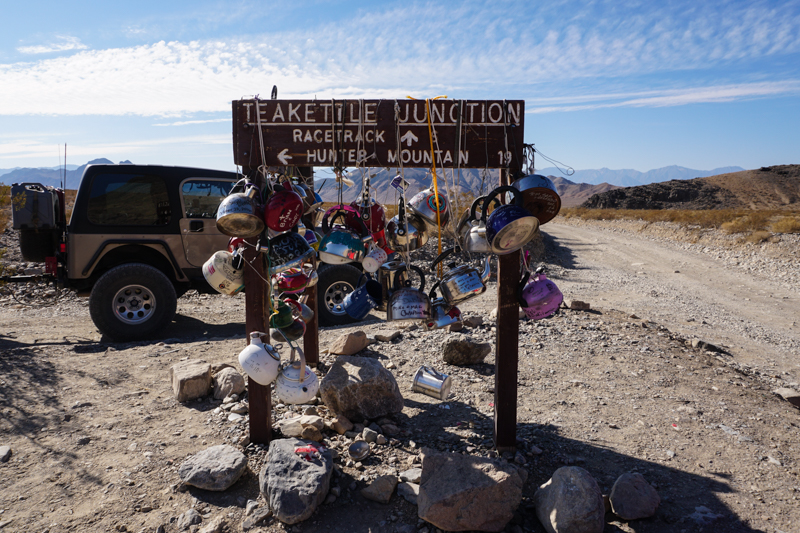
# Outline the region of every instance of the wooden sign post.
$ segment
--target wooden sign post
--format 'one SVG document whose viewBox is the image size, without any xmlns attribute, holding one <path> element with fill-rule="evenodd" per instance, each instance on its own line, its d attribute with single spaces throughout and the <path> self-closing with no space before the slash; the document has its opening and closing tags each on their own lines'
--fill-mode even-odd
<svg viewBox="0 0 800 533">
<path fill-rule="evenodd" d="M 306 179 L 311 173 L 303 167 L 414 167 L 503 169 L 503 184 L 510 183 L 511 176 L 521 169 L 523 159 L 524 100 L 387 100 L 266 100 L 250 99 L 232 102 L 234 162 L 252 177 L 259 166 L 303 168 Z M 495 447 L 501 452 L 515 450 L 519 319 L 518 314 L 519 252 L 498 257 L 498 305 L 495 380 Z M 246 270 L 247 331 L 269 331 L 264 311 L 266 285 L 257 274 L 263 275 L 263 261 L 259 259 L 260 268 Z M 270 422 L 269 387 L 257 387 L 250 392 L 250 429 L 252 442 L 268 442 Z M 318 331 L 316 316 L 304 339 L 305 355 L 310 365 L 318 362 Z M 309 292 L 309 305 L 316 310 L 317 299 L 316 286 Z"/>
</svg>

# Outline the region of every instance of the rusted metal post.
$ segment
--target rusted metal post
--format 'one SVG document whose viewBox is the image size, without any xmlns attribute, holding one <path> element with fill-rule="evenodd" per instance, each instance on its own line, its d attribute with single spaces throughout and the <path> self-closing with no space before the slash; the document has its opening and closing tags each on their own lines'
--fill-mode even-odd
<svg viewBox="0 0 800 533">
<path fill-rule="evenodd" d="M 249 344 L 249 332 L 260 331 L 268 334 L 261 339 L 269 344 L 269 323 L 265 311 L 267 303 L 267 285 L 264 280 L 267 279 L 263 254 L 255 251 L 254 246 L 259 238 L 255 237 L 247 240 L 250 245 L 245 248 L 244 259 L 252 268 L 246 266 L 244 271 L 246 324 L 245 339 Z M 271 437 L 271 387 L 261 385 L 248 377 L 249 420 L 250 442 L 258 444 L 269 444 Z M 263 180 L 254 179 L 257 186 L 263 187 Z M 245 175 L 253 176 L 258 174 L 245 171 Z"/>
<path fill-rule="evenodd" d="M 498 452 L 514 452 L 516 447 L 518 355 L 519 323 L 519 310 L 517 296 L 520 273 L 520 251 L 514 253 L 498 256 L 498 287 L 495 362 L 495 389 L 494 416 L 495 446 Z M 504 185 L 509 184 L 510 178 L 508 171 L 504 171 L 501 181 Z"/>
</svg>

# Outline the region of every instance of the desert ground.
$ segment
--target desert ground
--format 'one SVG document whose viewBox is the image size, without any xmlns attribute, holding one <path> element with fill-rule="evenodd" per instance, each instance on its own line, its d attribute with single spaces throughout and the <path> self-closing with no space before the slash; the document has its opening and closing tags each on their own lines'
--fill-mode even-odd
<svg viewBox="0 0 800 533">
<path fill-rule="evenodd" d="M 662 502 L 655 517 L 627 522 L 608 513 L 605 532 L 800 532 L 800 410 L 772 392 L 781 387 L 800 388 L 800 264 L 798 235 L 782 235 L 770 242 L 749 245 L 716 231 L 632 222 L 584 222 L 559 218 L 541 228 L 543 252 L 539 258 L 566 298 L 591 303 L 589 312 L 563 308 L 548 320 L 521 322 L 517 421 L 518 448 L 529 474 L 522 503 L 506 531 L 543 532 L 530 502 L 535 491 L 560 466 L 577 464 L 592 474 L 606 495 L 620 473 L 639 472 L 658 490 Z M 246 444 L 247 421 L 229 422 L 216 400 L 206 398 L 184 404 L 176 402 L 169 383 L 169 367 L 188 358 L 232 364 L 245 342 L 244 297 L 189 295 L 179 300 L 178 317 L 159 340 L 120 344 L 103 339 L 90 321 L 86 299 L 16 286 L 19 302 L 9 295 L 0 297 L 0 445 L 12 448 L 10 459 L 0 465 L 0 528 L 1 532 L 178 531 L 177 518 L 192 507 L 205 518 L 195 531 L 217 520 L 223 531 L 241 531 L 247 500 L 259 500 L 258 473 L 266 457 L 264 448 Z M 346 332 L 402 331 L 399 340 L 374 343 L 359 355 L 378 358 L 394 373 L 406 401 L 402 413 L 393 416 L 401 434 L 384 446 L 374 446 L 372 456 L 362 464 L 346 461 L 347 439 L 326 432 L 327 444 L 341 453 L 333 483 L 340 495 L 303 523 L 289 527 L 272 520 L 250 531 L 337 532 L 434 532 L 435 528 L 418 520 L 416 507 L 395 494 L 388 506 L 364 499 L 358 491 L 377 476 L 418 466 L 421 447 L 492 456 L 494 352 L 481 364 L 459 368 L 442 362 L 439 347 L 448 336 L 459 336 L 495 345 L 496 286 L 492 283 L 485 294 L 461 306 L 465 316 L 481 316 L 484 324 L 457 332 L 422 330 L 386 322 L 378 311 L 357 325 L 320 331 L 321 349 Z M 187 456 L 222 442 L 242 447 L 249 456 L 248 472 L 228 491 L 179 490 L 178 467 Z M 412 376 L 422 363 L 453 376 L 452 394 L 444 403 L 411 391 Z M 321 378 L 336 356 L 323 354 L 317 371 Z M 275 420 L 303 408 L 281 405 L 274 410 Z"/>
</svg>

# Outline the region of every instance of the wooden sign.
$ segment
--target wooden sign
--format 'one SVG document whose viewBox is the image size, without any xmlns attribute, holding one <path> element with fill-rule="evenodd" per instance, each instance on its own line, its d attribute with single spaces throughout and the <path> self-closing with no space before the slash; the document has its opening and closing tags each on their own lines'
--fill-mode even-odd
<svg viewBox="0 0 800 533">
<path fill-rule="evenodd" d="M 234 163 L 243 167 L 255 168 L 263 164 L 267 166 L 388 167 L 431 167 L 435 156 L 437 168 L 520 168 L 522 164 L 524 119 L 524 100 L 414 100 L 409 99 L 355 100 L 250 100 L 232 101 Z M 433 151 L 429 132 L 433 132 Z"/>
</svg>

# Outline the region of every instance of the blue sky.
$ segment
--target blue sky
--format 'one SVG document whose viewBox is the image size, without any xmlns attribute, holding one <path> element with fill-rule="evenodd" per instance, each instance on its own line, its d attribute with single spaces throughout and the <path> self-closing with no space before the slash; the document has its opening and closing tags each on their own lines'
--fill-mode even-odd
<svg viewBox="0 0 800 533">
<path fill-rule="evenodd" d="M 525 99 L 525 139 L 546 154 L 577 169 L 609 167 L 647 170 L 674 164 L 704 170 L 733 164 L 747 168 L 800 162 L 800 1 L 772 2 L 498 1 L 486 2 L 232 1 L 59 2 L 30 0 L 26 2 L 4 1 L 0 8 L 0 168 L 59 165 L 59 150 L 68 143 L 68 163 L 79 164 L 98 157 L 142 163 L 185 165 L 232 169 L 230 101 L 256 94 L 266 97 L 276 84 L 281 98 L 422 98 L 443 95 L 458 99 Z"/>
</svg>

